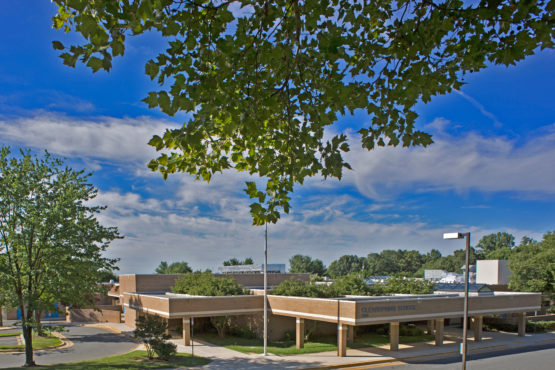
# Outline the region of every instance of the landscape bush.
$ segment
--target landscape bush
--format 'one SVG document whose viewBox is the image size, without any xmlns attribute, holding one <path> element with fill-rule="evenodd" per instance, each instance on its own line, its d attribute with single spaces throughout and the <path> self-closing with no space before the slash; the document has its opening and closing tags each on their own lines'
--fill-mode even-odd
<svg viewBox="0 0 555 370">
<path fill-rule="evenodd" d="M 144 316 L 139 316 L 136 321 L 136 328 L 134 332 L 134 336 L 145 344 L 148 358 L 153 359 L 155 353 L 161 360 L 169 360 L 176 352 L 176 345 L 166 341 L 172 337 L 166 333 L 167 327 L 167 323 L 164 319 L 154 315 L 148 315 Z"/>
</svg>

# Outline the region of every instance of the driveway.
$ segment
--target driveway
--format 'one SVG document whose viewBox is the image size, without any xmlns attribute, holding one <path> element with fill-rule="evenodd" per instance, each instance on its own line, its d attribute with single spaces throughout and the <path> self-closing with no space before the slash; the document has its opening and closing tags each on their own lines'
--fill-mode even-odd
<svg viewBox="0 0 555 370">
<path fill-rule="evenodd" d="M 34 354 L 34 359 L 37 365 L 43 365 L 96 359 L 113 355 L 126 353 L 137 346 L 137 342 L 125 335 L 113 332 L 99 327 L 79 326 L 66 326 L 67 332 L 61 333 L 74 344 L 68 347 L 54 350 L 36 351 Z M 0 353 L 0 368 L 14 367 L 18 367 L 23 365 L 25 361 L 25 353 L 7 354 Z"/>
</svg>

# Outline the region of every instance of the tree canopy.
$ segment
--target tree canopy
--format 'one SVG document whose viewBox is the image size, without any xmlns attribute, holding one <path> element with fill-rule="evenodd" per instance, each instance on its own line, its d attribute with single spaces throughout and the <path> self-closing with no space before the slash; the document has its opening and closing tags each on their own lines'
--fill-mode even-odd
<svg viewBox="0 0 555 370">
<path fill-rule="evenodd" d="M 515 245 L 515 239 L 513 235 L 506 232 L 498 232 L 498 233 L 486 235 L 482 237 L 476 246 L 477 252 L 480 259 L 509 259 L 512 249 Z"/>
<path fill-rule="evenodd" d="M 106 271 L 114 271 L 117 260 L 104 257 L 103 253 L 111 241 L 119 237 L 117 228 L 102 226 L 96 217 L 105 207 L 91 206 L 89 202 L 97 196 L 97 191 L 88 181 L 90 174 L 68 168 L 62 160 L 53 157 L 47 153 L 40 158 L 27 151 L 21 151 L 18 156 L 11 156 L 10 149 L 3 146 L 0 150 L 0 284 L 5 304 L 9 307 L 18 307 L 21 312 L 21 323 L 26 349 L 26 366 L 34 366 L 31 330 L 38 324 L 34 320 L 35 313 L 56 311 L 55 303 L 93 305 L 95 293 L 105 293 L 104 288 L 99 284 Z"/>
<path fill-rule="evenodd" d="M 217 277 L 208 271 L 202 272 L 198 271 L 193 273 L 188 273 L 177 279 L 177 280 L 171 290 L 175 293 L 180 293 L 192 295 L 211 296 L 217 296 L 240 295 L 245 294 L 245 290 L 231 277 Z"/>
<path fill-rule="evenodd" d="M 315 274 L 321 276 L 325 274 L 326 268 L 323 263 L 320 259 L 313 259 L 309 256 L 308 256 L 298 254 L 293 256 L 289 259 L 290 267 L 289 271 L 292 273 L 308 273 Z"/>
<path fill-rule="evenodd" d="M 189 266 L 187 262 L 183 261 L 179 262 L 174 262 L 168 265 L 167 261 L 161 261 L 155 271 L 158 274 L 183 274 L 192 272 L 192 270 Z"/>
<path fill-rule="evenodd" d="M 555 292 L 555 232 L 549 232 L 544 234 L 541 243 L 529 238 L 524 238 L 518 247 L 512 253 L 508 265 L 512 273 L 510 280 L 509 286 L 512 290 L 551 293 Z"/>
<path fill-rule="evenodd" d="M 355 255 L 344 255 L 330 264 L 327 270 L 327 275 L 333 278 L 347 275 L 353 273 L 359 274 L 364 273 L 365 269 L 365 265 L 366 259 L 363 257 L 359 257 Z"/>
<path fill-rule="evenodd" d="M 262 177 L 265 184 L 248 181 L 246 191 L 254 201 L 251 205 L 252 222 L 258 225 L 279 220 L 281 210 L 288 213 L 290 196 L 294 186 L 313 176 L 342 178 L 344 168 L 350 168 L 341 155 L 349 150 L 346 133 L 325 132 L 341 115 L 360 110 L 369 114 L 368 124 L 358 130 L 362 147 L 428 145 L 432 143 L 431 135 L 415 128 L 416 117 L 415 104 L 462 87 L 465 74 L 478 71 L 490 64 L 512 65 L 540 49 L 554 47 L 553 1 L 482 0 L 476 3 L 459 0 L 387 0 L 371 1 L 329 0 L 321 1 L 205 0 L 201 1 L 157 0 L 114 1 L 52 0 L 59 7 L 52 24 L 57 29 L 82 34 L 84 44 L 67 46 L 58 41 L 53 42 L 65 64 L 74 67 L 78 61 L 95 71 L 110 70 L 113 58 L 124 54 L 127 38 L 155 32 L 163 36 L 168 48 L 146 62 L 145 73 L 160 85 L 160 90 L 151 92 L 144 100 L 150 108 L 159 108 L 168 115 L 186 111 L 192 117 L 180 127 L 155 136 L 149 143 L 163 154 L 150 162 L 149 167 L 165 176 L 181 171 L 208 182 L 215 173 L 233 169 Z"/>
<path fill-rule="evenodd" d="M 239 260 L 236 258 L 232 258 L 223 262 L 223 266 L 228 266 L 247 265 L 252 265 L 254 261 L 253 260 L 251 257 L 248 257 L 243 260 Z"/>
</svg>

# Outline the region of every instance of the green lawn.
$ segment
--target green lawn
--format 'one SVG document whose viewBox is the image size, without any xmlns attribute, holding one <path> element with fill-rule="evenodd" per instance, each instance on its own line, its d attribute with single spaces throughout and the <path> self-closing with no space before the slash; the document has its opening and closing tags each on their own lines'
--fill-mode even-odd
<svg viewBox="0 0 555 370">
<path fill-rule="evenodd" d="M 380 334 L 372 333 L 364 333 L 356 336 L 355 341 L 349 348 L 356 348 L 373 347 L 385 345 L 389 344 L 389 335 Z M 399 343 L 404 344 L 420 342 L 424 342 L 434 340 L 435 337 L 432 335 L 421 335 L 417 336 L 399 336 Z"/>
<path fill-rule="evenodd" d="M 45 336 L 47 337 L 40 336 L 33 334 L 33 349 L 35 350 L 42 349 L 48 347 L 53 347 L 61 345 L 63 342 L 62 340 L 56 337 L 52 336 Z M 12 345 L 10 346 L 0 346 L 0 350 L 25 351 L 25 345 Z M 3 333 L 5 337 L 7 333 Z M 21 334 L 19 331 L 17 335 Z M 15 333 L 11 333 L 12 336 Z"/>
<path fill-rule="evenodd" d="M 19 335 L 22 333 L 20 332 L 0 332 L 0 337 L 11 336 Z"/>
<path fill-rule="evenodd" d="M 305 342 L 303 349 L 297 349 L 294 341 L 273 341 L 268 343 L 268 352 L 277 355 L 292 355 L 310 353 L 314 353 L 337 350 L 336 336 L 319 337 L 318 341 Z M 203 333 L 196 336 L 201 340 L 243 353 L 254 353 L 258 354 L 263 353 L 263 341 L 260 339 L 248 339 L 231 336 L 227 336 L 221 339 L 217 334 L 209 333 Z M 389 344 L 389 336 L 372 333 L 364 333 L 357 336 L 354 343 L 348 346 L 348 348 L 359 348 L 380 346 Z M 399 341 L 404 344 L 409 343 L 421 342 L 433 340 L 435 336 L 427 335 L 420 336 L 400 336 Z"/>
<path fill-rule="evenodd" d="M 268 352 L 277 355 L 290 355 L 331 351 L 337 350 L 335 339 L 330 337 L 326 337 L 319 341 L 315 342 L 305 342 L 304 348 L 300 349 L 296 349 L 295 341 L 291 340 L 277 341 L 272 341 L 268 343 Z M 208 333 L 204 333 L 196 336 L 201 340 L 240 352 L 245 353 L 254 353 L 259 354 L 263 353 L 263 341 L 260 339 L 249 339 L 231 336 L 221 338 L 216 334 Z"/>
<path fill-rule="evenodd" d="M 134 351 L 121 355 L 113 356 L 95 360 L 51 365 L 49 366 L 41 366 L 41 368 L 47 368 L 59 370 L 77 370 L 81 369 L 85 370 L 90 369 L 96 370 L 131 369 L 167 369 L 200 366 L 207 364 L 211 361 L 203 358 L 180 353 L 175 355 L 172 360 L 168 361 L 156 360 L 148 360 L 146 351 Z"/>
</svg>

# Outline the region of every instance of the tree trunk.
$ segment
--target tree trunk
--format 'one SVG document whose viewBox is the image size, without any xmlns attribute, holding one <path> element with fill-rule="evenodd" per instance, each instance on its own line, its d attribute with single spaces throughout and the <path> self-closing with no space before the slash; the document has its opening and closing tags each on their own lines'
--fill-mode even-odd
<svg viewBox="0 0 555 370">
<path fill-rule="evenodd" d="M 32 325 L 29 324 L 29 320 L 32 316 L 32 312 L 25 312 L 25 306 L 20 306 L 22 321 L 22 331 L 25 343 L 25 362 L 24 367 L 29 367 L 36 366 L 33 357 L 32 330 Z"/>
<path fill-rule="evenodd" d="M 4 326 L 3 325 L 3 308 L 0 304 L 0 327 Z"/>
<path fill-rule="evenodd" d="M 41 324 L 41 318 L 42 312 L 40 311 L 35 311 L 34 314 L 34 318 L 36 325 L 36 334 L 41 336 L 44 334 L 42 325 Z"/>
<path fill-rule="evenodd" d="M 225 329 L 227 325 L 227 317 L 223 316 L 219 316 L 215 317 L 211 317 L 210 319 L 212 323 L 216 329 L 219 337 L 222 338 L 226 337 L 225 336 Z"/>
</svg>

